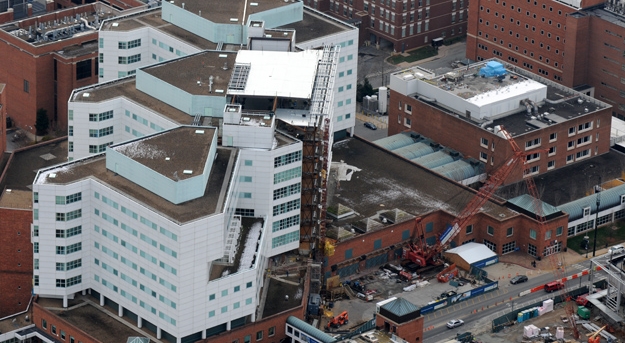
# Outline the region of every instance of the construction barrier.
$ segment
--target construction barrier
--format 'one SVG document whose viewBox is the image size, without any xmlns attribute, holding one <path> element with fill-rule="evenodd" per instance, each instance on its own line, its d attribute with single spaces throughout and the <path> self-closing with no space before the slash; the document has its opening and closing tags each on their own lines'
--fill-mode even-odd
<svg viewBox="0 0 625 343">
<path fill-rule="evenodd" d="M 568 281 L 576 279 L 589 274 L 589 269 L 582 270 L 583 271 L 561 279 L 559 280 L 564 283 Z M 519 296 L 523 296 L 532 293 L 536 292 L 541 291 L 544 289 L 544 285 L 540 285 L 529 290 L 519 293 Z"/>
<path fill-rule="evenodd" d="M 429 304 L 421 308 L 421 314 L 426 314 L 434 311 L 451 305 L 480 295 L 484 293 L 498 289 L 498 281 L 495 281 L 488 284 L 465 292 L 448 298 L 443 299 L 435 303 Z"/>
</svg>

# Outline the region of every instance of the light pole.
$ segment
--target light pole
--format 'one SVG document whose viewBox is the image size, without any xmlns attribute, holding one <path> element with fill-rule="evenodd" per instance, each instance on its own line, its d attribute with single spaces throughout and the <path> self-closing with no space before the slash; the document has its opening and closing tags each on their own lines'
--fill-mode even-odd
<svg viewBox="0 0 625 343">
<path fill-rule="evenodd" d="M 599 176 L 599 180 L 598 189 L 596 189 L 596 195 L 597 193 L 596 200 L 596 213 L 594 227 L 594 233 L 593 252 L 593 257 L 595 257 L 596 249 L 597 235 L 598 221 L 597 223 L 598 218 L 600 203 L 601 182 L 601 176 Z"/>
<path fill-rule="evenodd" d="M 589 236 L 584 236 L 585 244 L 584 242 L 586 253 L 586 260 L 588 257 L 589 240 Z"/>
</svg>

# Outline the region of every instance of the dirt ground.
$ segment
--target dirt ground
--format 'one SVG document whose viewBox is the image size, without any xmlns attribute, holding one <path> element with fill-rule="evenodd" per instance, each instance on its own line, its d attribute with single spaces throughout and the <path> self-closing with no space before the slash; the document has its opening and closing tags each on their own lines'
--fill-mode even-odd
<svg viewBox="0 0 625 343">
<path fill-rule="evenodd" d="M 577 325 L 580 335 L 580 339 L 576 341 L 573 335 L 573 331 L 569 323 L 564 323 L 560 317 L 567 314 L 561 305 L 556 305 L 553 311 L 542 316 L 530 319 L 522 323 L 517 323 L 497 333 L 492 333 L 490 323 L 485 323 L 481 326 L 482 330 L 474 330 L 473 333 L 477 341 L 482 343 L 521 342 L 529 342 L 533 340 L 523 340 L 523 332 L 524 326 L 532 324 L 542 329 L 548 327 L 551 334 L 555 337 L 557 327 L 564 327 L 564 336 L 565 340 L 570 340 L 570 342 L 587 342 L 586 334 L 589 332 L 580 325 Z M 622 342 L 625 338 L 625 334 L 622 331 L 612 332 L 610 333 L 615 336 Z M 591 322 L 601 327 L 605 324 L 595 319 L 596 315 L 594 313 L 591 317 Z M 542 342 L 542 340 L 535 339 L 534 342 Z M 607 342 L 603 338 L 601 342 Z"/>
</svg>

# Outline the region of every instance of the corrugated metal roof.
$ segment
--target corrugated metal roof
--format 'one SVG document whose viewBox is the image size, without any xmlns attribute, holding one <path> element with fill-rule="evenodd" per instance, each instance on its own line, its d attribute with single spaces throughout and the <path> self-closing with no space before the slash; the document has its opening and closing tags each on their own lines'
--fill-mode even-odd
<svg viewBox="0 0 625 343">
<path fill-rule="evenodd" d="M 569 214 L 569 222 L 580 218 L 583 216 L 583 209 L 589 207 L 591 208 L 591 213 L 596 213 L 596 194 L 593 194 L 559 206 L 557 208 L 565 213 Z M 613 207 L 621 203 L 621 196 L 625 194 L 625 184 L 602 191 L 600 198 L 600 211 Z"/>
<path fill-rule="evenodd" d="M 303 332 L 309 336 L 323 343 L 333 343 L 338 341 L 331 336 L 300 319 L 293 316 L 289 316 L 286 322 L 296 328 Z"/>
<path fill-rule="evenodd" d="M 528 194 L 524 194 L 508 200 L 508 202 L 520 207 L 529 212 L 535 214 L 535 207 L 534 202 L 535 198 Z M 548 216 L 552 214 L 558 213 L 560 211 L 558 208 L 551 205 L 540 200 L 539 201 L 542 205 L 542 216 Z"/>
<path fill-rule="evenodd" d="M 392 136 L 387 137 L 374 141 L 373 143 L 379 146 L 389 150 L 395 150 L 413 143 L 416 141 L 407 135 L 403 134 L 397 134 Z"/>
<path fill-rule="evenodd" d="M 443 151 L 439 151 L 424 156 L 412 159 L 411 160 L 416 163 L 426 168 L 430 168 L 430 169 L 434 168 L 450 163 L 454 161 L 453 157 Z"/>
<path fill-rule="evenodd" d="M 397 154 L 408 159 L 412 159 L 431 154 L 434 152 L 434 149 L 430 146 L 421 142 L 417 143 L 411 144 L 398 149 L 392 150 L 392 152 Z"/>
<path fill-rule="evenodd" d="M 488 259 L 497 255 L 495 253 L 483 244 L 471 242 L 446 251 L 445 250 L 445 254 L 450 253 L 458 255 L 470 265 L 477 262 Z"/>
<path fill-rule="evenodd" d="M 402 298 L 397 298 L 397 299 L 382 306 L 386 310 L 399 317 L 412 313 L 419 310 L 419 307 L 406 300 Z"/>
<path fill-rule="evenodd" d="M 475 169 L 468 163 L 462 160 L 458 160 L 435 168 L 432 168 L 432 170 L 449 178 L 456 181 L 461 181 L 476 175 Z"/>
</svg>

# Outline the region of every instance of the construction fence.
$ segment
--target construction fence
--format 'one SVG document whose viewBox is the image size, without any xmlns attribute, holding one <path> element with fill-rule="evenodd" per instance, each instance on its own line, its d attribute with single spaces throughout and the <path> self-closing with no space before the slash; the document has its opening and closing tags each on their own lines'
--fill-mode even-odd
<svg viewBox="0 0 625 343">
<path fill-rule="evenodd" d="M 517 321 L 519 313 L 528 309 L 536 307 L 539 307 L 543 305 L 543 299 L 534 303 L 517 308 L 506 314 L 497 318 L 492 321 L 492 332 L 495 333 L 500 331 L 504 329 L 505 327 L 510 326 Z M 565 296 L 575 299 L 577 296 L 588 293 L 588 286 L 584 286 L 579 288 L 571 290 Z M 605 287 L 605 282 L 606 281 L 602 280 L 593 284 L 595 287 L 600 288 Z M 562 302 L 562 297 L 559 295 L 553 297 L 554 305 L 558 304 Z"/>
</svg>

